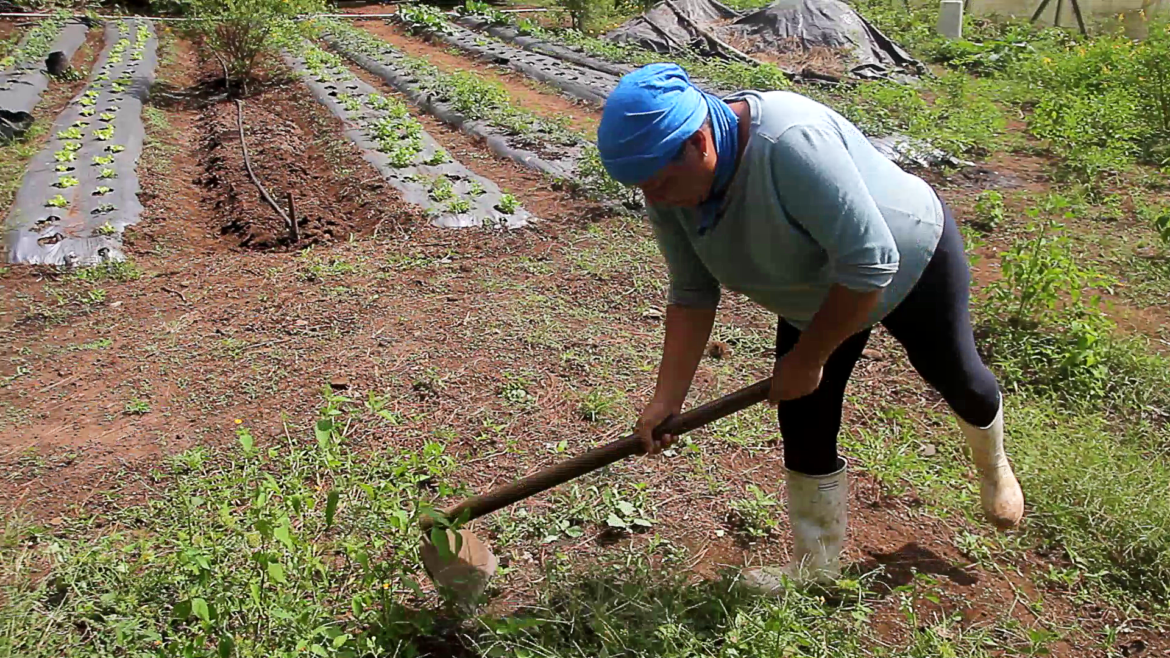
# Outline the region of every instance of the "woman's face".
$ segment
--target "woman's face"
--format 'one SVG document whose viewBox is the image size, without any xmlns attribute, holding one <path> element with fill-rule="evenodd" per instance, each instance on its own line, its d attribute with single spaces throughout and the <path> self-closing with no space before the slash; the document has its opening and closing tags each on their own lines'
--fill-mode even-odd
<svg viewBox="0 0 1170 658">
<path fill-rule="evenodd" d="M 696 207 L 708 198 L 715 175 L 717 158 L 713 140 L 708 129 L 704 128 L 693 135 L 685 142 L 678 156 L 652 178 L 640 186 L 649 204 L 657 206 L 686 207 Z"/>
</svg>

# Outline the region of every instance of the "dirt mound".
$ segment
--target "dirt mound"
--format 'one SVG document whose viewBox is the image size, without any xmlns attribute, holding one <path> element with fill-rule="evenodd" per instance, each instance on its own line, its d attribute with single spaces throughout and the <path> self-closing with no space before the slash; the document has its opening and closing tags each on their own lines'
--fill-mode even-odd
<svg viewBox="0 0 1170 658">
<path fill-rule="evenodd" d="M 289 193 L 292 197 L 301 242 L 294 244 L 283 219 L 265 202 L 248 175 L 240 142 L 237 105 L 229 100 L 205 108 L 200 117 L 202 185 L 210 190 L 220 233 L 238 237 L 240 247 L 258 250 L 297 248 L 320 242 L 368 234 L 384 223 L 424 221 L 418 211 L 401 201 L 352 145 L 344 139 L 340 127 L 302 86 L 272 65 L 266 84 L 243 101 L 244 131 L 253 172 L 287 213 Z"/>
</svg>

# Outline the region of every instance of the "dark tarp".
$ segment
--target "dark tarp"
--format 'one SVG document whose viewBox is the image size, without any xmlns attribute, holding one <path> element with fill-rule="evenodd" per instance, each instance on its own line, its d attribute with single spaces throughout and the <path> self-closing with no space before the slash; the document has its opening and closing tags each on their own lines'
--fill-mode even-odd
<svg viewBox="0 0 1170 658">
<path fill-rule="evenodd" d="M 740 18 L 742 14 L 714 0 L 669 0 L 657 4 L 645 13 L 630 20 L 606 34 L 605 38 L 615 42 L 626 43 L 661 54 L 667 54 L 689 49 L 703 55 L 727 55 L 726 49 L 703 33 L 713 26 Z"/>
<path fill-rule="evenodd" d="M 607 34 L 606 38 L 616 42 L 629 43 L 660 53 L 669 53 L 690 49 L 705 55 L 716 55 L 731 59 L 742 59 L 742 53 L 728 43 L 747 44 L 746 53 L 777 54 L 790 51 L 795 47 L 805 49 L 824 48 L 847 52 L 849 59 L 850 73 L 857 78 L 868 79 L 920 74 L 925 70 L 921 64 L 841 0 L 778 0 L 765 8 L 746 14 L 739 14 L 713 0 L 663 0 L 646 13 L 631 20 Z"/>
</svg>

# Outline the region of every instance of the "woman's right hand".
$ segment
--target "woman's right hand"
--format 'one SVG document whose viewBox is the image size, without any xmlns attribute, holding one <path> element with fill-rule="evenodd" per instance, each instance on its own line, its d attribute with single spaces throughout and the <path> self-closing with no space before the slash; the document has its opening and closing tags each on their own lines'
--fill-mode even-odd
<svg viewBox="0 0 1170 658">
<path fill-rule="evenodd" d="M 643 410 L 635 427 L 635 434 L 642 438 L 645 454 L 656 454 L 669 447 L 674 443 L 675 437 L 671 435 L 663 435 L 656 440 L 653 436 L 653 430 L 670 416 L 679 413 L 681 406 L 654 399 Z"/>
</svg>

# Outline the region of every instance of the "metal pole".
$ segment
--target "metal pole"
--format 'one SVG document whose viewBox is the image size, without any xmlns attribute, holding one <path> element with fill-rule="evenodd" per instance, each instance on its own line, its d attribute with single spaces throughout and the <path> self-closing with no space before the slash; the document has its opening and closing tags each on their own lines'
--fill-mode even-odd
<svg viewBox="0 0 1170 658">
<path fill-rule="evenodd" d="M 1071 0 L 1071 2 L 1078 25 L 1083 35 L 1087 36 L 1087 31 L 1083 19 L 1079 5 L 1079 0 Z"/>
<path fill-rule="evenodd" d="M 1033 23 L 1037 21 L 1040 16 L 1047 7 L 1051 0 L 1043 0 L 1030 19 Z"/>
</svg>

